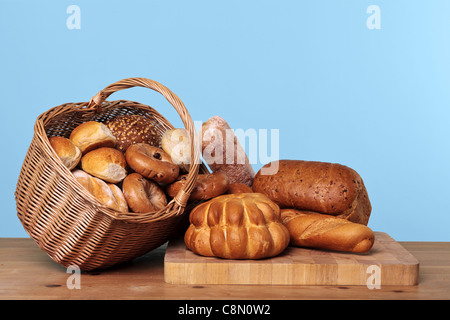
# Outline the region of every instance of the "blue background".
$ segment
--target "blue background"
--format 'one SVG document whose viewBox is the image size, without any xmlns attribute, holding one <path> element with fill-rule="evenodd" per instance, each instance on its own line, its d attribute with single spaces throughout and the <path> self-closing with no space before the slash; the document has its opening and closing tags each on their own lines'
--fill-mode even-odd
<svg viewBox="0 0 450 320">
<path fill-rule="evenodd" d="M 279 158 L 338 162 L 354 168 L 364 179 L 373 207 L 369 225 L 373 230 L 386 232 L 399 241 L 449 241 L 450 214 L 448 205 L 450 174 L 449 124 L 450 52 L 450 1 L 343 1 L 254 0 L 200 1 L 103 1 L 11 1 L 0 0 L 1 135 L 3 155 L 0 159 L 2 171 L 0 237 L 27 237 L 17 217 L 14 196 L 19 171 L 33 134 L 33 126 L 37 116 L 52 107 L 67 102 L 87 101 L 102 88 L 120 79 L 136 76 L 150 78 L 166 85 L 182 99 L 194 120 L 205 121 L 211 116 L 220 115 L 234 128 L 280 129 Z M 113 94 L 110 99 L 134 100 L 153 106 L 177 126 L 181 126 L 177 114 L 162 96 L 150 90 L 134 88 Z M 366 25 L 368 5 L 377 4 L 381 10 L 381 30 L 369 30 Z M 66 9 L 73 3 L 81 8 L 81 30 L 68 30 Z M 253 165 L 258 171 L 263 162 Z"/>
</svg>

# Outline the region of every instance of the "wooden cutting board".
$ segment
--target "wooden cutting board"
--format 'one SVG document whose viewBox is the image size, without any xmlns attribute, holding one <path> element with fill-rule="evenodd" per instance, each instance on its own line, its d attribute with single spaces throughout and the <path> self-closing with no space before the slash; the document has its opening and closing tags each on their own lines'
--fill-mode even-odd
<svg viewBox="0 0 450 320">
<path fill-rule="evenodd" d="M 362 254 L 344 253 L 293 247 L 289 247 L 280 255 L 269 259 L 257 260 L 230 260 L 212 257 L 203 257 L 195 254 L 186 248 L 183 239 L 174 240 L 168 243 L 164 261 L 164 275 L 166 283 L 179 284 L 249 284 L 272 285 L 362 285 L 374 287 L 388 285 L 417 285 L 419 278 L 419 263 L 417 259 L 386 233 L 375 232 L 375 242 L 371 250 L 367 253 Z"/>
</svg>

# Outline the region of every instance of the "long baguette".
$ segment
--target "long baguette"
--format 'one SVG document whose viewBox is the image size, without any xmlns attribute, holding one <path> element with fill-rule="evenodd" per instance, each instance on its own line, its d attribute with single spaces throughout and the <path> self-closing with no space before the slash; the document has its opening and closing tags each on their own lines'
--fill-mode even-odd
<svg viewBox="0 0 450 320">
<path fill-rule="evenodd" d="M 375 238 L 373 231 L 368 227 L 358 223 L 354 223 L 344 219 L 329 215 L 308 211 L 301 211 L 293 209 L 281 209 L 281 220 L 290 232 L 290 243 L 295 246 L 338 251 L 360 253 L 367 252 L 372 248 Z"/>
</svg>

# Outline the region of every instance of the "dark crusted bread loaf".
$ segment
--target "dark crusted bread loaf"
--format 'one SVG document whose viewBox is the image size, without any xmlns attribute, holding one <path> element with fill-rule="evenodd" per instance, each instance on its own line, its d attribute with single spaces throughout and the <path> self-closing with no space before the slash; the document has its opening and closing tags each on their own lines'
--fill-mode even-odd
<svg viewBox="0 0 450 320">
<path fill-rule="evenodd" d="M 270 176 L 262 174 L 262 168 L 255 176 L 252 187 L 253 191 L 263 193 L 276 203 L 282 208 L 292 208 L 302 210 L 307 210 L 339 217 L 354 222 L 367 225 L 372 209 L 368 194 L 362 179 L 356 171 L 344 165 L 324 162 L 293 160 L 280 160 L 276 163 L 270 163 L 265 166 L 278 167 L 278 171 Z"/>
</svg>

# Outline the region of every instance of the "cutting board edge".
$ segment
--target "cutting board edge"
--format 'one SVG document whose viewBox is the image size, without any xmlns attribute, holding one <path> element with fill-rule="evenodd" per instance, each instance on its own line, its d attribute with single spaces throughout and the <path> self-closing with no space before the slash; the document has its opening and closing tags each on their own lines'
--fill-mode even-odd
<svg viewBox="0 0 450 320">
<path fill-rule="evenodd" d="M 175 239 L 171 242 L 180 246 L 175 248 L 169 244 L 164 259 L 164 281 L 171 284 L 190 285 L 268 285 L 337 286 L 356 286 L 367 285 L 367 279 L 370 275 L 366 271 L 371 264 L 338 264 L 333 272 L 334 278 L 323 278 L 320 274 L 308 280 L 294 275 L 305 271 L 308 265 L 299 264 L 295 265 L 287 263 L 271 264 L 271 274 L 265 276 L 257 276 L 252 278 L 252 274 L 258 274 L 258 265 L 268 265 L 267 261 L 254 260 L 248 261 L 241 261 L 201 257 L 192 259 L 187 263 L 183 263 L 183 259 L 175 259 L 170 255 L 171 251 L 187 249 L 181 239 Z M 381 237 L 389 245 L 395 246 L 400 251 L 406 262 L 402 264 L 391 264 L 381 265 L 381 285 L 386 286 L 411 286 L 419 284 L 419 261 L 401 245 L 385 232 L 375 232 L 376 236 Z M 395 272 L 395 268 L 403 268 L 409 272 Z M 284 268 L 288 276 L 280 276 L 280 271 Z M 391 271 L 395 273 L 395 277 L 388 277 Z M 320 267 L 316 266 L 313 272 L 317 273 Z M 233 270 L 240 267 L 239 272 Z M 215 271 L 208 273 L 208 269 Z M 352 275 L 346 277 L 342 274 Z M 279 268 L 274 272 L 273 268 Z M 205 259 L 210 261 L 205 263 Z M 341 267 L 341 272 L 337 269 Z"/>
</svg>

